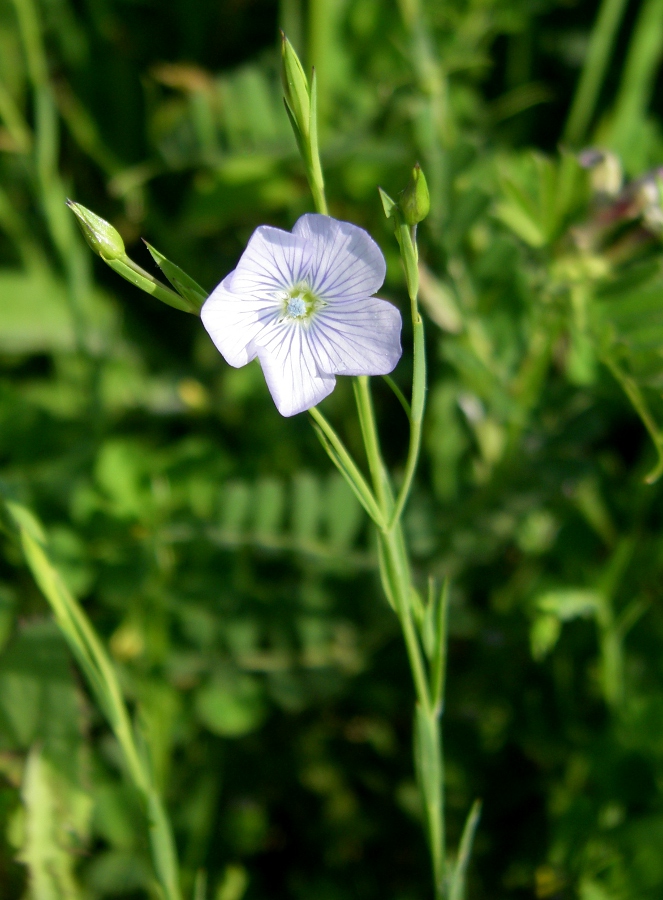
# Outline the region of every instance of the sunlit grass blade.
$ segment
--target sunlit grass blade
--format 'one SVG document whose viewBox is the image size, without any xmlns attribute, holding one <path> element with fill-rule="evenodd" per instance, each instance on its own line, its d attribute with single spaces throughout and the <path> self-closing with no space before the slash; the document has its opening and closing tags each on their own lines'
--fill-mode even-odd
<svg viewBox="0 0 663 900">
<path fill-rule="evenodd" d="M 575 146 L 581 144 L 586 138 L 610 59 L 615 40 L 623 14 L 628 0 L 603 0 L 597 19 L 592 32 L 580 79 L 564 131 L 564 140 Z"/>
<path fill-rule="evenodd" d="M 639 161 L 639 146 L 643 126 L 660 66 L 663 47 L 663 0 L 646 0 L 641 7 L 630 44 L 612 119 L 608 131 L 610 146 L 622 156 L 628 170 L 632 159 Z"/>
<path fill-rule="evenodd" d="M 34 516 L 19 504 L 7 502 L 6 507 L 18 531 L 24 556 L 36 582 L 52 609 L 59 627 L 83 670 L 93 692 L 113 731 L 122 751 L 128 774 L 144 800 L 147 814 L 154 867 L 165 900 L 181 900 L 176 850 L 166 811 L 153 783 L 149 767 L 139 751 L 130 718 L 113 664 L 85 613 L 68 589 L 56 568 L 52 564 L 43 545 L 44 533 Z"/>
</svg>

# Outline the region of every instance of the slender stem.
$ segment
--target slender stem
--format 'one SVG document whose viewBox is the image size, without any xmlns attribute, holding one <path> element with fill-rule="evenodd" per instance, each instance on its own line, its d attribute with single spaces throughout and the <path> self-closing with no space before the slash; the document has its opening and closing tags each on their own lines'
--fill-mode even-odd
<svg viewBox="0 0 663 900">
<path fill-rule="evenodd" d="M 395 524 L 382 529 L 379 537 L 384 551 L 382 557 L 388 567 L 387 578 L 391 586 L 405 641 L 418 700 L 427 713 L 431 710 L 430 694 L 423 655 L 413 620 L 410 597 L 411 581 L 404 538 L 398 519 Z M 355 393 L 365 447 L 377 499 L 385 518 L 393 504 L 393 494 L 379 447 L 379 441 L 370 392 L 369 379 L 365 376 L 359 376 L 354 380 Z"/>
<path fill-rule="evenodd" d="M 199 310 L 188 300 L 171 289 L 137 264 L 127 256 L 123 258 L 110 260 L 104 259 L 107 265 L 132 284 L 172 307 L 191 314 L 199 315 Z"/>
<path fill-rule="evenodd" d="M 645 426 L 654 444 L 658 454 L 658 462 L 645 479 L 646 483 L 653 484 L 663 473 L 663 436 L 660 432 L 636 381 L 621 369 L 612 356 L 608 353 L 604 356 L 603 360 L 615 378 L 619 382 Z"/>
<path fill-rule="evenodd" d="M 580 144 L 586 137 L 587 130 L 594 114 L 596 105 L 620 23 L 628 0 L 603 0 L 597 19 L 592 32 L 583 68 L 563 135 L 565 141 L 574 146 Z"/>
<path fill-rule="evenodd" d="M 411 417 L 411 407 L 404 394 L 394 380 L 390 375 L 383 375 L 382 377 L 394 394 L 401 405 L 409 421 Z"/>
<path fill-rule="evenodd" d="M 317 407 L 313 407 L 308 411 L 333 451 L 332 459 L 346 479 L 360 501 L 377 526 L 383 529 L 385 521 L 382 509 L 376 500 L 364 477 L 334 429 Z"/>
<path fill-rule="evenodd" d="M 431 714 L 431 701 L 429 688 L 423 656 L 419 639 L 417 635 L 413 619 L 409 596 L 402 598 L 402 604 L 400 612 L 400 619 L 418 701 L 427 716 Z"/>
<path fill-rule="evenodd" d="M 324 185 L 324 179 L 319 156 L 317 102 L 317 79 L 315 69 L 313 69 L 312 74 L 310 92 L 310 106 L 309 139 L 307 150 L 308 161 L 307 172 L 310 188 L 313 196 L 316 212 L 326 215 L 328 211 Z"/>
<path fill-rule="evenodd" d="M 395 508 L 393 490 L 381 452 L 368 376 L 355 377 L 353 386 L 366 455 L 373 485 L 371 489 L 335 431 L 315 406 L 310 412 L 327 452 L 377 526 L 380 555 L 380 573 L 386 596 L 398 616 L 405 644 L 417 699 L 415 723 L 418 745 L 416 759 L 424 805 L 433 872 L 436 900 L 443 900 L 445 893 L 444 769 L 440 728 L 442 670 L 437 666 L 434 682 L 430 684 L 421 642 L 414 619 L 412 598 L 413 586 L 401 517 L 411 486 L 419 455 L 425 398 L 426 376 L 423 324 L 417 308 L 418 274 L 415 230 L 402 223 L 396 232 L 405 266 L 414 332 L 414 371 L 411 409 L 401 394 L 401 401 L 410 421 L 410 441 L 404 481 Z M 327 207 L 317 141 L 315 71 L 311 85 L 311 119 L 309 125 L 310 140 L 307 145 L 300 145 L 316 210 L 326 215 Z"/>
<path fill-rule="evenodd" d="M 393 505 L 393 495 L 387 471 L 380 451 L 379 440 L 370 390 L 369 380 L 367 376 L 359 376 L 354 379 L 353 386 L 366 454 L 377 500 L 385 517 Z"/>
<path fill-rule="evenodd" d="M 425 396 L 426 370 L 423 323 L 419 314 L 415 309 L 416 320 L 414 324 L 414 367 L 412 401 L 412 405 L 410 417 L 410 439 L 404 477 L 392 515 L 389 527 L 393 527 L 400 518 L 402 514 L 410 492 L 420 453 Z"/>
</svg>

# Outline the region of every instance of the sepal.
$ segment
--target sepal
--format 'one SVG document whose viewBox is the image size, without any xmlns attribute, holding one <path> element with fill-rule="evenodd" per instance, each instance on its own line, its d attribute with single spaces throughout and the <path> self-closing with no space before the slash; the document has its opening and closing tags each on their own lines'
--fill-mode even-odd
<svg viewBox="0 0 663 900">
<path fill-rule="evenodd" d="M 303 138 L 308 138 L 310 132 L 311 110 L 311 97 L 307 78 L 298 56 L 286 35 L 282 31 L 282 61 L 281 74 L 285 101 L 295 127 Z"/>
<path fill-rule="evenodd" d="M 120 234 L 112 225 L 90 210 L 67 198 L 66 204 L 75 215 L 83 235 L 90 248 L 106 261 L 120 259 L 126 255 L 124 242 Z"/>
<path fill-rule="evenodd" d="M 415 226 L 428 216 L 430 209 L 430 197 L 425 175 L 417 162 L 413 169 L 411 179 L 402 196 L 400 204 L 406 223 L 410 226 Z"/>
</svg>

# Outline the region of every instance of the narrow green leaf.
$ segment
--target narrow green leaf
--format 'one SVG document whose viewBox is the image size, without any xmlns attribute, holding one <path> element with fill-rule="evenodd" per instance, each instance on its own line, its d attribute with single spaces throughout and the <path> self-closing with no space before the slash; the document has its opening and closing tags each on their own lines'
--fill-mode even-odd
<svg viewBox="0 0 663 900">
<path fill-rule="evenodd" d="M 444 699 L 448 637 L 448 617 L 450 586 L 449 578 L 446 578 L 441 591 L 438 595 L 434 604 L 429 603 L 430 627 L 432 634 L 432 642 L 433 650 L 431 662 L 431 673 L 430 680 L 433 709 L 442 710 Z"/>
<path fill-rule="evenodd" d="M 6 506 L 12 517 L 15 523 L 20 529 L 24 529 L 35 541 L 41 545 L 45 545 L 47 541 L 46 535 L 41 524 L 31 511 L 23 506 L 12 501 L 6 501 Z"/>
<path fill-rule="evenodd" d="M 389 219 L 393 217 L 397 208 L 396 202 L 380 187 L 378 187 L 380 197 L 386 218 Z"/>
<path fill-rule="evenodd" d="M 184 271 L 173 263 L 146 241 L 143 241 L 155 261 L 165 276 L 182 297 L 194 306 L 200 309 L 207 298 L 208 293 Z"/>
<path fill-rule="evenodd" d="M 457 858 L 454 868 L 448 896 L 449 900 L 465 900 L 467 870 L 469 865 L 475 836 L 481 814 L 482 801 L 476 800 L 472 806 L 467 818 L 462 835 Z"/>
<path fill-rule="evenodd" d="M 442 778 L 441 757 L 441 751 L 438 719 L 425 711 L 418 703 L 415 710 L 415 752 L 418 772 L 426 805 L 430 807 L 438 805 L 441 801 Z"/>
<path fill-rule="evenodd" d="M 544 246 L 546 242 L 546 238 L 540 226 L 536 223 L 523 206 L 511 201 L 506 201 L 497 204 L 495 211 L 497 217 L 520 238 L 532 247 L 538 248 Z"/>
</svg>

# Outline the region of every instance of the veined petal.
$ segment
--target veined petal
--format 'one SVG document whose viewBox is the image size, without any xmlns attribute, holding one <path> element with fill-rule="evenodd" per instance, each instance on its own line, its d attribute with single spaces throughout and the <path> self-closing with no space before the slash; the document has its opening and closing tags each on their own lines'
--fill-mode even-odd
<svg viewBox="0 0 663 900">
<path fill-rule="evenodd" d="M 214 344 L 229 364 L 235 367 L 241 367 L 255 358 L 257 354 L 253 341 L 264 331 L 268 330 L 278 319 L 280 312 L 279 304 L 271 301 L 238 296 L 228 290 L 228 284 L 233 282 L 233 272 L 209 295 L 201 310 L 201 319 Z"/>
<path fill-rule="evenodd" d="M 347 375 L 382 375 L 390 372 L 394 369 L 402 354 L 400 337 L 402 325 L 401 314 L 395 306 L 381 299 L 370 297 L 360 300 L 345 301 L 330 305 L 319 311 L 306 332 L 308 342 L 319 372 Z"/>
<path fill-rule="evenodd" d="M 227 289 L 233 293 L 247 297 L 268 300 L 273 299 L 279 294 L 295 285 L 307 276 L 310 268 L 313 248 L 300 236 L 269 226 L 260 226 L 254 232 L 235 270 L 228 277 Z"/>
<path fill-rule="evenodd" d="M 258 355 L 270 393 L 279 412 L 284 416 L 288 417 L 312 408 L 333 391 L 335 384 L 335 379 L 332 373 L 321 373 L 318 369 L 307 336 L 308 329 L 299 323 L 283 322 L 261 336 L 265 341 L 257 346 Z"/>
<path fill-rule="evenodd" d="M 360 227 L 319 214 L 304 214 L 293 227 L 293 234 L 304 239 L 312 249 L 310 280 L 314 293 L 327 301 L 359 299 L 374 294 L 383 284 L 386 272 L 386 264 L 382 252 L 367 232 Z"/>
</svg>

